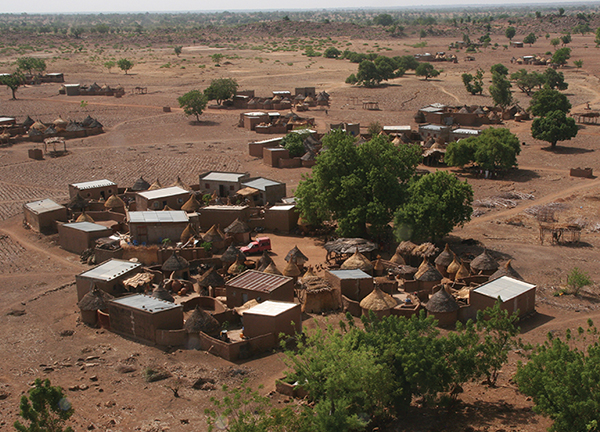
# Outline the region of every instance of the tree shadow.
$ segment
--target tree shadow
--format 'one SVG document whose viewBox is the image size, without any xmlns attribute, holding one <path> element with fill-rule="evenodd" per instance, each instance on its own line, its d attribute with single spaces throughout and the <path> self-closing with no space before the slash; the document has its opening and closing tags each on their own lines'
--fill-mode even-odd
<svg viewBox="0 0 600 432">
<path fill-rule="evenodd" d="M 501 180 L 508 180 L 521 183 L 522 182 L 527 182 L 533 179 L 540 178 L 539 174 L 535 171 L 526 169 L 519 169 L 515 170 L 510 170 Z"/>
<path fill-rule="evenodd" d="M 202 120 L 198 121 L 196 120 L 192 120 L 188 122 L 189 125 L 197 127 L 200 126 L 217 126 L 221 124 L 218 122 L 207 120 Z"/>
<path fill-rule="evenodd" d="M 589 153 L 595 151 L 592 149 L 588 149 L 576 147 L 569 147 L 557 146 L 555 147 L 549 146 L 545 147 L 542 147 L 541 150 L 557 154 L 566 155 L 578 154 L 582 154 Z"/>
</svg>

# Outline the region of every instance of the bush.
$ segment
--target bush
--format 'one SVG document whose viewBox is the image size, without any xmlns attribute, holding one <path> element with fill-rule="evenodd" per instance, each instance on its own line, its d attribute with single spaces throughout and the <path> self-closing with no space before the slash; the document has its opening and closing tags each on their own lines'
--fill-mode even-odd
<svg viewBox="0 0 600 432">
<path fill-rule="evenodd" d="M 580 290 L 584 287 L 592 284 L 592 281 L 588 274 L 577 267 L 574 267 L 570 272 L 567 277 L 567 284 L 570 289 L 570 293 L 574 295 L 579 295 Z"/>
<path fill-rule="evenodd" d="M 64 424 L 72 415 L 74 411 L 70 403 L 63 394 L 63 388 L 51 386 L 50 380 L 47 379 L 43 381 L 39 378 L 35 380 L 34 387 L 29 390 L 29 396 L 23 395 L 20 402 L 20 416 L 25 420 L 29 422 L 29 426 L 25 426 L 19 421 L 15 421 L 14 426 L 17 431 L 22 432 L 74 432 L 70 426 L 63 429 Z"/>
<path fill-rule="evenodd" d="M 304 141 L 308 136 L 308 132 L 304 133 L 297 132 L 293 132 L 287 134 L 282 141 L 282 146 L 288 150 L 291 158 L 300 157 L 304 155 L 306 151 L 304 145 Z"/>
</svg>

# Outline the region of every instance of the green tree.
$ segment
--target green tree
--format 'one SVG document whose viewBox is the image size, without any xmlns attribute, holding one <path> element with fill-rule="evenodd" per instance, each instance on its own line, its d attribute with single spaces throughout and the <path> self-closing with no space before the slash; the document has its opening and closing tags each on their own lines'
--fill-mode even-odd
<svg viewBox="0 0 600 432">
<path fill-rule="evenodd" d="M 414 56 L 408 55 L 403 56 L 397 56 L 392 59 L 396 62 L 396 69 L 401 69 L 406 71 L 409 70 L 416 70 L 420 63 L 418 61 Z"/>
<path fill-rule="evenodd" d="M 595 37 L 594 41 L 596 45 L 596 47 L 600 46 L 600 27 L 598 27 L 595 33 Z"/>
<path fill-rule="evenodd" d="M 415 145 L 394 146 L 387 137 L 377 135 L 370 140 L 357 146 L 354 138 L 342 131 L 332 131 L 323 138 L 323 145 L 326 150 L 317 157 L 317 163 L 313 168 L 311 176 L 304 176 L 295 192 L 299 200 L 298 206 L 303 218 L 311 224 L 317 224 L 326 220 L 335 220 L 338 224 L 338 234 L 347 237 L 357 237 L 365 234 L 367 222 L 371 224 L 374 231 L 380 230 L 391 220 L 396 209 L 406 200 L 407 184 L 421 160 L 421 148 Z"/>
<path fill-rule="evenodd" d="M 565 10 L 564 8 L 560 7 L 558 11 L 559 12 L 559 16 L 562 16 L 560 17 L 564 16 Z"/>
<path fill-rule="evenodd" d="M 70 33 L 78 40 L 85 31 L 84 27 L 79 26 L 75 26 L 70 28 Z"/>
<path fill-rule="evenodd" d="M 508 39 L 512 41 L 512 40 L 516 34 L 516 30 L 514 27 L 510 26 L 508 27 L 507 27 L 505 31 L 505 35 Z"/>
<path fill-rule="evenodd" d="M 133 62 L 127 59 L 123 58 L 124 59 L 119 59 L 117 62 L 117 66 L 127 74 L 128 74 L 128 71 L 134 66 Z"/>
<path fill-rule="evenodd" d="M 17 431 L 22 432 L 73 432 L 71 427 L 64 428 L 65 423 L 72 415 L 74 411 L 70 403 L 63 394 L 63 388 L 56 386 L 51 386 L 50 380 L 47 379 L 43 381 L 39 378 L 35 380 L 34 387 L 29 390 L 29 396 L 23 395 L 20 402 L 20 416 L 30 425 L 26 426 L 19 421 L 17 421 L 13 424 Z"/>
<path fill-rule="evenodd" d="M 354 85 L 358 83 L 358 80 L 355 74 L 351 74 L 346 78 L 345 83 Z"/>
<path fill-rule="evenodd" d="M 108 69 L 108 70 L 110 74 L 111 69 L 115 67 L 116 66 L 116 62 L 111 60 L 110 61 L 106 61 L 104 64 L 104 67 Z"/>
<path fill-rule="evenodd" d="M 512 103 L 512 99 L 511 84 L 509 80 L 503 75 L 499 73 L 492 73 L 492 83 L 489 88 L 489 91 L 496 106 L 500 106 L 503 111 Z"/>
<path fill-rule="evenodd" d="M 216 64 L 214 65 L 219 65 L 222 60 L 224 57 L 224 55 L 220 53 L 215 53 L 210 56 L 213 61 Z"/>
<path fill-rule="evenodd" d="M 562 141 L 569 140 L 577 135 L 578 129 L 574 119 L 566 116 L 565 112 L 559 110 L 550 112 L 544 117 L 537 118 L 532 122 L 531 131 L 533 138 L 549 142 L 552 148 L 556 147 L 558 141 Z"/>
<path fill-rule="evenodd" d="M 551 44 L 554 48 L 556 51 L 556 47 L 560 44 L 560 38 L 552 38 L 550 42 Z"/>
<path fill-rule="evenodd" d="M 530 96 L 534 88 L 537 87 L 541 88 L 544 83 L 544 76 L 534 71 L 530 73 L 525 69 L 521 69 L 511 75 L 511 79 L 516 82 L 515 83 L 520 90 Z"/>
<path fill-rule="evenodd" d="M 197 121 L 200 121 L 199 117 L 208 104 L 208 100 L 206 96 L 199 90 L 193 90 L 189 92 L 178 98 L 179 105 L 187 116 L 195 116 Z"/>
<path fill-rule="evenodd" d="M 558 91 L 545 88 L 534 93 L 530 102 L 530 111 L 535 116 L 541 117 L 546 115 L 551 112 L 558 110 L 567 113 L 571 108 L 571 104 L 566 96 Z"/>
<path fill-rule="evenodd" d="M 474 95 L 477 94 L 482 94 L 483 90 L 483 73 L 484 73 L 482 69 L 478 69 L 478 70 L 474 76 L 465 72 L 461 77 L 467 91 Z"/>
<path fill-rule="evenodd" d="M 41 73 L 46 70 L 46 63 L 44 59 L 33 57 L 21 57 L 17 59 L 17 66 L 20 70 L 25 71 L 31 74 L 34 70 Z"/>
<path fill-rule="evenodd" d="M 437 77 L 440 73 L 440 71 L 436 70 L 430 63 L 424 62 L 426 63 L 420 63 L 418 67 L 416 68 L 415 73 L 416 76 L 420 76 L 425 77 L 425 81 L 432 77 Z"/>
<path fill-rule="evenodd" d="M 549 68 L 544 71 L 543 75 L 544 83 L 544 87 L 552 89 L 565 90 L 568 88 L 568 83 L 566 83 L 564 79 L 564 74 L 561 72 L 557 72 L 554 68 Z"/>
<path fill-rule="evenodd" d="M 182 48 L 184 47 L 181 46 L 175 46 L 174 48 L 174 52 L 178 58 L 180 56 L 182 52 Z"/>
<path fill-rule="evenodd" d="M 583 60 L 579 59 L 581 60 L 575 60 L 573 63 L 577 70 L 578 71 L 582 68 L 583 64 Z"/>
<path fill-rule="evenodd" d="M 592 281 L 588 274 L 576 267 L 571 270 L 567 276 L 567 284 L 570 289 L 570 293 L 575 295 L 579 295 L 580 290 L 584 287 L 592 284 Z"/>
<path fill-rule="evenodd" d="M 570 33 L 568 33 L 566 34 L 561 36 L 561 41 L 563 46 L 564 46 L 572 42 L 572 37 Z"/>
<path fill-rule="evenodd" d="M 294 158 L 303 156 L 306 152 L 304 145 L 304 140 L 309 136 L 309 132 L 291 132 L 286 135 L 282 140 L 281 145 L 289 151 L 290 157 Z"/>
<path fill-rule="evenodd" d="M 491 67 L 490 72 L 493 74 L 497 74 L 503 76 L 508 76 L 509 72 L 508 68 L 502 64 L 498 63 L 499 64 L 495 64 Z"/>
<path fill-rule="evenodd" d="M 452 231 L 456 226 L 460 226 L 469 221 L 472 213 L 473 190 L 467 182 L 462 182 L 455 176 L 442 170 L 413 179 L 409 187 L 409 201 L 399 208 L 395 216 L 394 222 L 397 240 L 402 241 L 411 239 L 420 240 L 431 239 L 432 242 L 436 242 Z"/>
<path fill-rule="evenodd" d="M 419 38 L 421 39 L 426 37 L 427 35 L 427 33 L 425 29 L 421 29 L 419 33 Z"/>
<path fill-rule="evenodd" d="M 204 90 L 204 94 L 208 100 L 216 100 L 218 105 L 221 105 L 222 101 L 232 98 L 237 92 L 238 84 L 236 80 L 231 78 L 220 78 L 218 79 L 212 80 L 210 86 Z"/>
<path fill-rule="evenodd" d="M 533 398 L 535 412 L 546 415 L 555 421 L 549 431 L 556 432 L 588 432 L 597 431 L 599 426 L 598 421 L 600 413 L 600 394 L 598 390 L 600 383 L 600 342 L 597 329 L 593 325 L 592 321 L 588 320 L 589 329 L 578 328 L 575 336 L 568 329 L 564 340 L 549 333 L 546 341 L 532 350 L 526 364 L 519 362 L 517 372 L 514 378 L 520 392 Z M 588 337 L 592 339 L 591 343 L 586 342 Z"/>
<path fill-rule="evenodd" d="M 328 47 L 324 52 L 324 57 L 329 58 L 337 58 L 342 54 L 340 50 L 339 50 L 335 47 Z"/>
<path fill-rule="evenodd" d="M 523 42 L 529 44 L 530 44 L 531 47 L 537 40 L 537 36 L 533 33 L 529 33 L 524 39 Z"/>
<path fill-rule="evenodd" d="M 18 88 L 24 84 L 25 78 L 21 72 L 17 71 L 12 74 L 8 75 L 0 75 L 0 85 L 5 85 L 11 89 L 12 95 L 12 99 L 16 101 L 16 92 Z"/>
<path fill-rule="evenodd" d="M 387 14 L 380 14 L 375 17 L 374 16 L 373 22 L 375 25 L 379 25 L 387 27 L 395 23 L 395 19 L 389 14 L 385 13 Z"/>
</svg>

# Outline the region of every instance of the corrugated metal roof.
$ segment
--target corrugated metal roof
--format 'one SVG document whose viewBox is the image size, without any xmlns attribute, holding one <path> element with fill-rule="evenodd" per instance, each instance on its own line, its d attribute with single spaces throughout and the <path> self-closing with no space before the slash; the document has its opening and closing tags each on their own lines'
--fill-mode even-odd
<svg viewBox="0 0 600 432">
<path fill-rule="evenodd" d="M 245 311 L 244 310 L 244 314 L 253 314 L 258 315 L 269 316 L 273 317 L 281 314 L 292 309 L 298 305 L 294 303 L 286 302 L 282 302 L 267 300 Z"/>
<path fill-rule="evenodd" d="M 359 269 L 355 269 L 353 270 L 327 270 L 333 275 L 340 279 L 370 279 L 373 277 Z"/>
<path fill-rule="evenodd" d="M 246 174 L 240 173 L 215 172 L 210 172 L 205 176 L 200 179 L 203 181 L 213 181 L 234 182 L 238 182 L 242 178 L 246 176 Z"/>
<path fill-rule="evenodd" d="M 115 304 L 126 306 L 150 313 L 155 313 L 183 307 L 181 305 L 158 299 L 154 297 L 141 294 L 130 295 L 109 301 Z"/>
<path fill-rule="evenodd" d="M 136 263 L 129 261 L 115 259 L 111 259 L 79 275 L 83 277 L 104 281 L 110 281 L 123 275 L 134 269 L 141 267 L 141 263 Z"/>
<path fill-rule="evenodd" d="M 14 122 L 15 120 L 15 118 L 11 117 L 0 117 L 0 123 L 9 122 Z"/>
<path fill-rule="evenodd" d="M 452 133 L 456 133 L 474 135 L 478 135 L 482 132 L 479 130 L 469 129 L 463 128 L 460 128 L 453 130 Z"/>
<path fill-rule="evenodd" d="M 250 187 L 254 188 L 258 190 L 265 191 L 267 187 L 272 186 L 281 185 L 282 183 L 271 180 L 264 178 L 260 178 L 254 179 L 250 181 L 244 182 L 241 184 L 246 187 Z"/>
<path fill-rule="evenodd" d="M 277 137 L 275 138 L 274 138 L 258 141 L 253 142 L 253 143 L 260 144 L 273 143 L 282 141 L 284 137 Z"/>
<path fill-rule="evenodd" d="M 67 223 L 63 225 L 63 226 L 75 229 L 86 232 L 95 232 L 108 230 L 112 232 L 113 231 L 105 226 L 98 224 L 90 222 L 74 222 L 72 223 Z"/>
<path fill-rule="evenodd" d="M 92 189 L 93 188 L 112 186 L 116 186 L 116 183 L 106 179 L 102 179 L 100 180 L 96 180 L 84 182 L 76 183 L 74 183 L 70 186 L 72 186 L 80 190 Z"/>
<path fill-rule="evenodd" d="M 254 112 L 248 112 L 243 114 L 244 116 L 251 117 L 257 117 L 269 115 L 265 112 L 256 111 Z"/>
<path fill-rule="evenodd" d="M 199 211 L 201 213 L 205 211 L 241 211 L 249 207 L 250 206 L 228 205 L 210 205 L 212 206 L 208 206 L 200 208 Z"/>
<path fill-rule="evenodd" d="M 433 113 L 441 113 L 443 112 L 442 109 L 434 107 L 428 106 L 430 107 L 425 107 L 420 109 L 420 111 L 424 112 Z"/>
<path fill-rule="evenodd" d="M 185 211 L 132 211 L 128 213 L 128 223 L 174 223 L 189 222 L 189 217 Z"/>
<path fill-rule="evenodd" d="M 172 196 L 184 194 L 189 194 L 189 192 L 177 186 L 172 186 L 174 187 L 170 187 L 153 190 L 150 191 L 138 192 L 139 195 L 147 199 L 158 199 L 167 197 Z"/>
<path fill-rule="evenodd" d="M 293 279 L 291 278 L 280 275 L 269 274 L 252 270 L 247 270 L 246 272 L 227 282 L 226 286 L 268 293 L 273 291 Z"/>
<path fill-rule="evenodd" d="M 500 297 L 503 302 L 510 300 L 532 289 L 536 289 L 536 286 L 507 276 L 503 276 L 499 278 L 484 284 L 475 289 L 476 292 L 489 297 L 496 299 Z"/>
<path fill-rule="evenodd" d="M 399 125 L 397 126 L 383 126 L 383 131 L 398 132 L 412 131 L 411 130 L 411 126 L 409 125 L 407 126 Z"/>
<path fill-rule="evenodd" d="M 50 199 L 43 199 L 45 200 L 36 201 L 25 204 L 24 207 L 36 214 L 39 214 L 57 210 L 64 209 L 65 207 L 61 205 L 57 204 L 57 203 Z"/>
<path fill-rule="evenodd" d="M 446 126 L 437 125 L 433 125 L 429 124 L 431 125 L 427 125 L 421 126 L 418 128 L 421 130 L 428 130 L 439 131 L 444 130 L 449 128 Z"/>
<path fill-rule="evenodd" d="M 272 206 L 270 209 L 269 207 L 269 211 L 273 210 L 282 211 L 288 211 L 293 209 L 296 207 L 295 204 L 290 204 L 292 205 L 282 205 Z"/>
</svg>

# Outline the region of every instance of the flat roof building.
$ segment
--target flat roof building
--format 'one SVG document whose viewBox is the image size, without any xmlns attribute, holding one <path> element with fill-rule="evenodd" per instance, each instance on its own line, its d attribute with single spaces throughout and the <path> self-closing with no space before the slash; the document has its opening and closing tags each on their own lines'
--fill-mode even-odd
<svg viewBox="0 0 600 432">
<path fill-rule="evenodd" d="M 109 236 L 113 234 L 112 229 L 102 225 L 90 222 L 73 222 L 73 223 L 58 224 L 59 243 L 62 248 L 67 251 L 79 254 L 86 250 L 95 246 L 95 240 L 100 238 Z"/>
<path fill-rule="evenodd" d="M 178 186 L 172 186 L 148 191 L 138 192 L 136 196 L 136 208 L 138 211 L 153 210 L 162 210 L 167 206 L 174 210 L 179 210 L 182 206 L 190 197 L 190 192 Z"/>
<path fill-rule="evenodd" d="M 272 300 L 287 302 L 293 302 L 294 298 L 294 282 L 292 278 L 284 276 L 265 273 L 252 270 L 249 270 L 230 280 L 226 284 L 227 306 L 231 308 L 241 306 L 248 301 L 254 299 L 259 301 Z"/>
<path fill-rule="evenodd" d="M 164 239 L 168 238 L 175 242 L 179 241 L 181 235 L 189 223 L 189 215 L 184 211 L 179 210 L 175 211 L 133 211 L 127 213 L 127 221 L 131 238 L 134 243 L 143 244 L 160 244 Z"/>
<path fill-rule="evenodd" d="M 57 232 L 56 221 L 66 222 L 68 219 L 66 207 L 58 204 L 50 199 L 45 199 L 24 204 L 23 209 L 25 222 L 34 230 L 38 232 L 51 233 Z"/>
<path fill-rule="evenodd" d="M 115 182 L 105 179 L 97 180 L 75 183 L 69 185 L 69 192 L 70 198 L 74 198 L 78 193 L 82 198 L 97 200 L 106 200 L 112 195 L 118 193 L 118 188 Z"/>
<path fill-rule="evenodd" d="M 341 294 L 354 301 L 360 301 L 373 291 L 374 284 L 374 280 L 372 276 L 358 269 L 353 270 L 327 270 L 325 273 L 325 279 L 329 281 L 336 288 L 340 289 Z"/>
<path fill-rule="evenodd" d="M 301 332 L 302 326 L 302 318 L 301 305 L 290 302 L 284 302 L 267 300 L 245 311 L 243 316 L 244 326 L 244 335 L 250 338 L 266 334 L 273 333 L 277 335 L 281 333 L 291 336 Z"/>
<path fill-rule="evenodd" d="M 246 180 L 250 177 L 248 173 L 243 173 L 223 172 L 213 171 L 199 175 L 199 182 L 200 190 L 204 194 L 211 194 L 216 191 L 219 197 L 223 197 L 234 196 L 237 190 L 242 189 L 242 182 Z"/>
<path fill-rule="evenodd" d="M 242 187 L 249 187 L 257 190 L 260 192 L 253 196 L 256 205 L 266 205 L 267 203 L 274 204 L 286 196 L 286 184 L 281 182 L 276 181 L 261 177 L 256 177 L 258 178 L 248 179 L 242 183 Z"/>
<path fill-rule="evenodd" d="M 76 278 L 78 301 L 90 290 L 92 284 L 114 296 L 124 293 L 124 289 L 120 282 L 133 276 L 142 271 L 142 264 L 124 260 L 114 259 L 110 259 L 91 269 L 77 275 Z"/>
<path fill-rule="evenodd" d="M 498 298 L 501 300 L 501 307 L 511 313 L 518 312 L 520 317 L 529 314 L 535 310 L 535 303 L 536 285 L 525 282 L 506 276 L 501 277 L 486 283 L 470 291 L 469 298 L 470 306 L 477 310 L 481 310 L 494 306 Z"/>
</svg>

